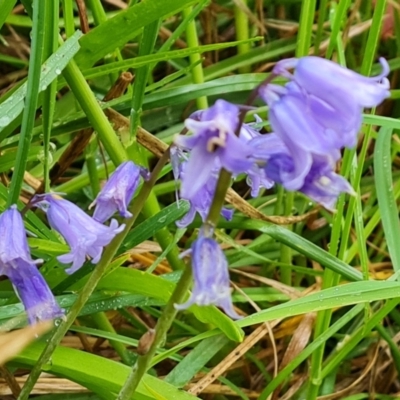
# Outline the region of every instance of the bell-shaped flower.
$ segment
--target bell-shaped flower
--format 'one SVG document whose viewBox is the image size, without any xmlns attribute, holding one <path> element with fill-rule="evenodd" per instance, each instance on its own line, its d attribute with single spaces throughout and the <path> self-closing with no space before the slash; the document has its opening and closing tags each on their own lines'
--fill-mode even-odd
<svg viewBox="0 0 400 400">
<path fill-rule="evenodd" d="M 108 245 L 114 237 L 124 229 L 124 225 L 119 226 L 116 220 L 111 220 L 110 226 L 106 226 L 92 218 L 74 204 L 61 198 L 57 198 L 50 194 L 36 195 L 31 202 L 46 212 L 50 226 L 62 235 L 70 247 L 70 252 L 56 258 L 63 264 L 71 264 L 73 265 L 65 271 L 70 274 L 78 270 L 85 262 L 87 257 L 90 257 L 93 264 L 98 263 L 101 257 L 104 246 Z"/>
<path fill-rule="evenodd" d="M 175 305 L 176 310 L 184 310 L 194 304 L 201 306 L 214 305 L 221 308 L 229 317 L 236 319 L 241 318 L 234 310 L 231 297 L 228 264 L 225 256 L 219 245 L 215 240 L 200 233 L 199 237 L 192 244 L 190 251 L 192 259 L 192 265 L 194 284 L 190 298 L 185 304 Z"/>
<path fill-rule="evenodd" d="M 329 210 L 334 211 L 338 196 L 342 193 L 347 193 L 353 196 L 355 193 L 352 187 L 345 178 L 334 172 L 334 165 L 331 164 L 329 158 L 315 155 L 313 158 L 313 163 L 309 173 L 306 177 L 303 185 L 300 191 L 316 202 L 322 205 Z"/>
<path fill-rule="evenodd" d="M 191 152 L 189 158 L 185 171 L 185 175 L 181 185 L 181 197 L 187 199 L 192 199 L 196 194 L 204 185 L 216 169 L 223 168 L 234 174 L 238 174 L 244 172 L 251 167 L 251 162 L 249 158 L 251 154 L 251 149 L 247 146 L 246 141 L 235 135 L 239 125 L 240 107 L 223 100 L 218 100 L 213 106 L 203 111 L 194 114 L 185 121 L 185 126 L 194 134 L 191 136 L 176 136 L 174 141 L 176 145 Z"/>
<path fill-rule="evenodd" d="M 333 210 L 338 197 L 342 193 L 346 193 L 353 194 L 354 192 L 352 188 L 346 180 L 335 172 L 335 160 L 327 154 L 323 155 L 313 154 L 298 148 L 296 152 L 291 152 L 278 135 L 272 133 L 255 139 L 250 143 L 254 148 L 254 158 L 259 165 L 260 170 L 263 170 L 263 174 L 273 181 L 280 184 L 288 190 L 296 190 L 303 193 L 315 201 L 328 209 Z M 309 163 L 305 168 L 301 168 L 300 159 L 306 159 Z M 297 183 L 293 188 L 293 182 Z M 300 168 L 298 172 L 295 168 Z"/>
<path fill-rule="evenodd" d="M 312 153 L 305 151 L 292 142 L 288 140 L 288 145 L 275 133 L 270 133 L 253 139 L 248 143 L 253 149 L 253 158 L 257 164 L 264 168 L 258 168 L 258 173 L 253 169 L 252 175 L 248 175 L 253 183 L 258 175 L 260 181 L 268 183 L 273 182 L 281 183 L 288 190 L 300 190 L 304 183 L 305 178 L 311 169 L 312 163 Z M 257 189 L 253 186 L 252 191 Z M 264 188 L 269 186 L 262 185 Z"/>
<path fill-rule="evenodd" d="M 212 172 L 209 178 L 191 199 L 186 199 L 180 195 L 182 199 L 189 201 L 190 206 L 188 213 L 180 220 L 175 222 L 179 228 L 183 228 L 192 223 L 197 213 L 199 213 L 203 222 L 205 222 L 213 199 L 216 187 L 218 175 L 218 170 Z M 173 173 L 175 181 L 184 180 L 185 172 L 187 165 L 187 155 L 182 150 L 175 146 L 171 147 L 171 161 Z M 233 210 L 223 207 L 220 214 L 227 220 L 231 220 L 233 215 Z"/>
<path fill-rule="evenodd" d="M 361 109 L 358 105 L 349 115 L 337 115 L 334 109 L 316 97 L 306 93 L 294 82 L 290 82 L 284 87 L 271 84 L 261 88 L 259 94 L 266 101 L 270 108 L 269 115 L 270 122 L 274 132 L 291 148 L 300 147 L 305 150 L 318 154 L 330 154 L 333 158 L 340 159 L 339 148 L 355 146 L 358 132 L 361 125 Z"/>
<path fill-rule="evenodd" d="M 204 185 L 200 188 L 195 196 L 188 200 L 190 204 L 190 208 L 187 214 L 180 220 L 175 222 L 179 228 L 183 228 L 189 225 L 194 220 L 196 213 L 199 213 L 201 217 L 203 222 L 205 222 L 207 218 L 214 195 L 216 189 L 217 179 L 217 175 L 213 174 Z M 233 215 L 233 210 L 223 207 L 221 211 L 221 215 L 228 221 L 232 219 Z"/>
<path fill-rule="evenodd" d="M 259 94 L 270 107 L 270 121 L 273 129 L 289 147 L 288 139 L 295 143 L 299 146 L 316 154 L 324 154 L 328 152 L 334 158 L 339 157 L 337 151 L 344 147 L 354 147 L 362 121 L 362 108 L 377 106 L 390 95 L 388 78 L 389 67 L 385 59 L 379 59 L 384 71 L 376 77 L 366 77 L 323 58 L 310 56 L 297 59 L 283 60 L 277 63 L 273 70 L 273 75 L 282 75 L 292 81 L 282 87 L 272 84 L 268 84 L 260 87 Z M 293 74 L 287 70 L 294 68 Z"/>
<path fill-rule="evenodd" d="M 354 103 L 361 107 L 365 107 L 370 108 L 379 105 L 382 101 L 390 96 L 390 84 L 386 76 L 390 73 L 390 68 L 385 58 L 380 58 L 380 63 L 382 67 L 382 73 L 374 77 L 366 77 L 339 65 L 339 64 L 323 58 L 312 56 L 308 56 L 297 59 L 282 60 L 276 64 L 273 70 L 274 74 L 285 76 L 293 80 L 303 89 L 308 93 L 313 95 L 329 104 L 336 110 L 343 110 L 350 103 Z M 287 70 L 292 68 L 295 70 L 292 76 Z"/>
<path fill-rule="evenodd" d="M 22 218 L 15 205 L 0 214 L 0 275 L 5 275 L 9 278 L 17 292 L 27 313 L 29 322 L 33 324 L 40 320 L 48 320 L 64 316 L 45 280 L 38 270 L 35 264 L 42 262 L 42 260 L 38 260 L 34 261 L 31 257 Z"/>
<path fill-rule="evenodd" d="M 106 221 L 118 211 L 121 216 L 125 218 L 131 217 L 132 215 L 127 208 L 139 184 L 140 176 L 142 176 L 146 181 L 149 177 L 149 174 L 147 170 L 134 164 L 132 161 L 127 161 L 118 166 L 89 208 L 95 206 L 95 210 L 93 216 L 94 219 L 102 223 Z"/>
</svg>

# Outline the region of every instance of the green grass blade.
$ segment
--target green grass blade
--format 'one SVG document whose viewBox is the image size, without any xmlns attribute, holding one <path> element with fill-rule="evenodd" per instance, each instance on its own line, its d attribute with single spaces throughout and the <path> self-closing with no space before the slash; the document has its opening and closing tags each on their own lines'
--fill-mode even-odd
<svg viewBox="0 0 400 400">
<path fill-rule="evenodd" d="M 36 112 L 40 83 L 41 62 L 44 49 L 45 21 L 45 16 L 46 6 L 44 1 L 38 0 L 34 0 L 33 5 L 34 12 L 33 15 L 33 22 L 31 52 L 28 75 L 27 88 L 24 110 L 21 128 L 21 141 L 18 147 L 15 166 L 10 186 L 9 196 L 7 200 L 7 205 L 10 206 L 17 202 L 23 182 L 23 178 L 31 144 L 32 132 L 36 116 Z"/>
<path fill-rule="evenodd" d="M 375 183 L 378 202 L 381 214 L 382 223 L 388 248 L 392 260 L 394 271 L 400 271 L 400 248 L 399 244 L 400 232 L 399 218 L 396 200 L 393 194 L 393 183 L 391 161 L 391 145 L 392 129 L 385 128 L 380 129 L 376 143 L 374 158 Z"/>
</svg>

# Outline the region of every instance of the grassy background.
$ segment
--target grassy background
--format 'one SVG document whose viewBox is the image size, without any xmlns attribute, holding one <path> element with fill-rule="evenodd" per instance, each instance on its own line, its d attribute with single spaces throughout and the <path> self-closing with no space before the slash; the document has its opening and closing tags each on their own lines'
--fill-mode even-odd
<svg viewBox="0 0 400 400">
<path fill-rule="evenodd" d="M 283 227 L 257 218 L 257 214 L 237 211 L 232 222 L 221 222 L 217 234 L 230 262 L 234 304 L 245 318 L 233 323 L 214 307 L 194 308 L 178 315 L 135 395 L 134 399 L 308 399 L 400 399 L 399 302 L 400 239 L 398 211 L 399 182 L 399 119 L 400 17 L 398 1 L 257 0 L 211 1 L 177 0 L 90 0 L 84 1 L 0 0 L 0 210 L 17 201 L 21 208 L 39 188 L 62 193 L 86 210 L 109 173 L 126 158 L 152 168 L 160 151 L 155 144 L 146 147 L 139 126 L 168 144 L 183 127 L 183 121 L 192 111 L 209 106 L 219 97 L 242 104 L 251 90 L 266 77 L 274 63 L 282 58 L 312 54 L 326 57 L 366 75 L 379 73 L 378 57 L 386 57 L 391 67 L 392 96 L 380 108 L 366 113 L 357 148 L 345 151 L 339 169 L 351 182 L 358 196 L 340 198 L 335 214 L 319 209 L 300 193 L 289 194 L 276 187 L 251 200 L 240 176 L 233 186 L 245 202 L 267 216 L 285 217 Z M 78 297 L 77 319 L 70 317 L 71 326 L 65 335 L 60 326 L 19 353 L 1 370 L 0 396 L 18 395 L 30 369 L 45 370 L 34 389 L 32 380 L 25 386 L 22 399 L 30 394 L 41 400 L 115 399 L 137 356 L 138 339 L 150 328 L 154 327 L 181 274 L 182 263 L 176 255 L 194 240 L 200 220 L 182 232 L 173 223 L 185 213 L 188 205 L 175 203 L 175 184 L 167 164 L 130 233 L 89 292 L 85 291 L 92 267 L 90 263 L 69 277 L 54 257 L 65 252 L 66 244 L 47 226 L 41 214 L 28 211 L 25 220 L 27 229 L 35 235 L 29 239 L 33 254 L 45 260 L 41 270 L 63 308 L 70 309 Z M 0 322 L 5 330 L 26 325 L 20 317 L 23 308 L 7 280 L 0 281 Z M 269 130 L 267 108 L 260 103 L 257 112 L 265 121 L 264 129 Z M 40 356 L 49 343 L 55 346 L 49 361 Z M 20 339 L 8 335 L 5 347 Z M 114 84 L 123 80 L 126 91 Z"/>
</svg>

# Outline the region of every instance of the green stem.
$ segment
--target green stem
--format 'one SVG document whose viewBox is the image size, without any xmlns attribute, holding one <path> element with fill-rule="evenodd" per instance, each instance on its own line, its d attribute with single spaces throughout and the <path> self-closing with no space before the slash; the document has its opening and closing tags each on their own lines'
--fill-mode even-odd
<svg viewBox="0 0 400 400">
<path fill-rule="evenodd" d="M 44 148 L 43 171 L 44 186 L 45 192 L 50 192 L 50 179 L 49 175 L 51 162 L 50 147 L 51 132 L 54 112 L 57 88 L 57 79 L 55 79 L 48 87 L 45 91 L 43 97 L 42 111 L 43 125 L 43 138 Z M 58 45 L 58 37 L 59 5 L 59 1 L 50 1 L 46 9 L 46 20 L 45 43 L 45 47 L 43 57 L 44 60 L 51 56 L 57 49 Z"/>
<path fill-rule="evenodd" d="M 345 200 L 345 196 L 341 194 L 338 204 L 338 210 L 334 217 L 330 242 L 329 253 L 342 259 L 347 245 L 349 231 L 346 227 L 342 229 Z M 310 377 L 307 395 L 311 399 L 315 399 L 318 395 L 320 386 L 322 382 L 321 369 L 325 347 L 324 343 L 312 354 L 311 358 Z M 318 313 L 315 324 L 314 341 L 329 328 L 332 315 L 332 310 L 326 310 Z M 335 286 L 340 282 L 340 275 L 329 269 L 325 269 L 323 277 L 323 284 L 322 289 L 324 289 Z M 351 162 L 354 155 L 353 151 L 346 150 L 344 155 L 342 168 L 341 172 L 343 176 L 348 176 L 351 166 Z"/>
<path fill-rule="evenodd" d="M 136 74 L 132 99 L 130 117 L 130 137 L 132 149 L 127 151 L 136 153 L 140 152 L 137 143 L 134 141 L 135 139 L 137 129 L 140 124 L 141 115 L 143 111 L 142 108 L 145 92 L 152 66 L 149 64 L 136 69 Z M 157 20 L 144 27 L 139 48 L 139 56 L 143 56 L 151 54 L 153 52 L 159 29 L 160 21 Z"/>
<path fill-rule="evenodd" d="M 22 390 L 18 400 L 27 400 L 32 389 L 40 375 L 43 366 L 47 363 L 55 349 L 62 339 L 95 289 L 97 285 L 107 269 L 115 254 L 132 227 L 154 185 L 159 174 L 168 158 L 168 151 L 160 159 L 154 169 L 149 180 L 143 184 L 142 189 L 130 208 L 130 210 L 133 216 L 126 220 L 124 230 L 116 236 L 104 250 L 103 256 L 91 275 L 85 285 L 79 293 L 76 301 L 71 308 L 66 318 L 54 332 L 31 372 Z"/>
<path fill-rule="evenodd" d="M 183 301 L 191 284 L 191 272 L 190 268 L 185 268 L 179 281 L 176 286 L 174 291 L 165 307 L 165 308 L 157 324 L 154 336 L 149 349 L 144 355 L 140 355 L 136 363 L 132 369 L 128 377 L 117 398 L 117 400 L 130 400 L 138 386 L 142 378 L 149 368 L 152 360 L 159 345 L 164 342 L 166 334 L 175 318 L 177 311 L 174 305 Z"/>
<path fill-rule="evenodd" d="M 282 244 L 280 251 L 280 262 L 290 265 L 292 264 L 292 252 L 290 247 Z M 294 192 L 286 192 L 285 197 L 285 204 L 284 215 L 287 216 L 291 215 L 294 201 Z M 291 286 L 292 276 L 292 272 L 291 268 L 287 267 L 280 267 L 281 275 L 281 281 L 285 284 Z M 292 226 L 285 227 L 289 230 L 292 230 Z"/>
<path fill-rule="evenodd" d="M 21 190 L 31 142 L 33 129 L 36 116 L 36 112 L 38 101 L 41 67 L 41 63 L 44 50 L 46 2 L 41 0 L 33 0 L 33 11 L 32 20 L 33 24 L 32 33 L 32 41 L 27 84 L 27 91 L 25 101 L 25 106 L 23 114 L 21 127 L 20 140 L 16 157 L 15 166 L 11 182 L 9 194 L 7 200 L 7 208 L 17 202 Z"/>
<path fill-rule="evenodd" d="M 235 5 L 234 10 L 235 16 L 235 20 L 236 38 L 238 41 L 245 40 L 249 39 L 249 22 L 247 14 L 243 10 L 239 5 Z M 250 43 L 243 43 L 238 45 L 238 54 L 247 54 L 250 50 Z M 239 68 L 239 73 L 249 73 L 251 70 L 250 65 L 246 65 L 246 66 Z M 248 0 L 240 0 L 246 8 Z"/>
<path fill-rule="evenodd" d="M 65 30 L 66 36 L 67 38 L 71 37 L 74 33 L 75 32 L 74 13 L 74 4 L 72 0 L 62 0 L 62 6 L 64 21 Z"/>
<path fill-rule="evenodd" d="M 187 25 L 186 34 L 188 47 L 198 47 L 199 43 L 195 21 L 191 20 Z M 204 75 L 203 68 L 201 62 L 192 69 L 192 76 L 193 82 L 197 84 L 204 83 Z M 198 97 L 196 101 L 198 109 L 204 109 L 208 108 L 208 101 L 206 96 Z M 189 56 L 189 58 L 191 63 L 194 64 L 198 63 L 201 59 L 201 55 L 199 53 L 195 53 Z M 183 18 L 189 17 L 192 11 L 192 7 L 190 7 L 183 10 Z"/>
<path fill-rule="evenodd" d="M 108 319 L 104 312 L 100 312 L 91 315 L 91 317 L 99 329 L 103 330 L 103 331 L 112 333 L 116 333 L 115 329 Z M 131 365 L 131 360 L 124 344 L 120 342 L 110 339 L 109 341 L 111 345 L 116 351 L 125 365 Z"/>
<path fill-rule="evenodd" d="M 231 184 L 231 174 L 223 168 L 220 173 L 215 192 L 212 204 L 211 204 L 208 215 L 206 220 L 206 224 L 212 230 L 217 224 L 220 217 L 220 213 L 224 203 L 225 199 L 226 193 Z"/>
<path fill-rule="evenodd" d="M 319 5 L 318 20 L 317 31 L 315 36 L 314 45 L 314 54 L 317 55 L 319 54 L 319 50 L 322 40 L 324 27 L 323 26 L 326 19 L 328 7 L 328 3 L 327 0 L 321 0 Z"/>
<path fill-rule="evenodd" d="M 79 68 L 76 64 L 74 60 L 71 60 L 63 71 L 63 74 L 67 82 L 74 94 L 82 109 L 87 116 L 94 130 L 98 133 L 99 137 L 111 159 L 116 166 L 127 160 L 127 155 L 115 132 L 104 113 Z"/>
<path fill-rule="evenodd" d="M 100 181 L 98 173 L 96 161 L 94 156 L 94 152 L 97 144 L 94 139 L 85 150 L 85 154 L 86 164 L 88 175 L 92 191 L 93 198 L 95 198 L 101 189 Z"/>
<path fill-rule="evenodd" d="M 312 31 L 312 26 L 313 24 L 316 5 L 316 0 L 305 0 L 302 2 L 299 29 L 297 44 L 296 49 L 296 57 L 300 57 L 304 56 L 308 54 L 311 43 Z"/>
</svg>

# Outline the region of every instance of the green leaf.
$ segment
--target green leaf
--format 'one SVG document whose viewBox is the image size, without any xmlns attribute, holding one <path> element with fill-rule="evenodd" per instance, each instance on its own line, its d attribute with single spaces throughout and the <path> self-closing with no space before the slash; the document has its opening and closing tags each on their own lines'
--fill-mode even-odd
<svg viewBox="0 0 400 400">
<path fill-rule="evenodd" d="M 169 383 L 177 387 L 181 387 L 190 382 L 194 375 L 202 369 L 211 358 L 229 342 L 225 336 L 219 334 L 219 336 L 208 338 L 204 340 L 198 345 L 165 377 L 164 381 Z"/>
<path fill-rule="evenodd" d="M 381 128 L 376 141 L 374 156 L 374 162 L 376 193 L 381 214 L 381 218 L 387 244 L 394 270 L 399 272 L 400 268 L 400 248 L 399 244 L 400 234 L 400 226 L 399 215 L 396 200 L 393 191 L 392 164 L 391 149 L 392 128 Z"/>
<path fill-rule="evenodd" d="M 243 43 L 251 43 L 261 39 L 259 38 L 254 38 L 244 41 L 236 41 L 223 43 L 219 44 L 207 45 L 159 53 L 142 56 L 106 64 L 104 65 L 85 70 L 82 72 L 87 79 L 90 79 L 112 73 L 126 70 L 130 68 L 136 68 L 148 65 L 154 63 L 154 62 L 167 61 L 174 59 L 188 57 L 189 55 L 224 49 L 224 48 L 235 47 Z"/>
<path fill-rule="evenodd" d="M 119 268 L 100 280 L 98 289 L 109 290 L 113 291 L 118 290 L 162 300 L 167 303 L 175 287 L 175 283 L 166 280 L 161 277 L 137 270 L 124 268 Z M 234 324 L 232 320 L 215 307 L 206 307 L 192 306 L 190 309 L 198 319 L 204 322 L 210 323 L 217 327 L 223 332 L 232 340 L 237 341 L 241 341 L 244 335 L 242 331 Z"/>
<path fill-rule="evenodd" d="M 82 385 L 97 393 L 103 398 L 114 399 L 125 381 L 130 371 L 129 367 L 120 363 L 101 357 L 81 351 L 69 348 L 59 346 L 55 350 L 49 363 L 45 365 L 44 370 L 55 375 L 69 379 Z M 138 400 L 153 400 L 156 395 L 163 396 L 167 399 L 184 400 L 193 400 L 197 398 L 151 375 L 144 375 L 142 380 L 133 399 Z M 25 367 L 30 367 L 34 366 L 44 347 L 44 343 L 36 342 L 21 353 L 12 361 L 12 365 Z"/>
<path fill-rule="evenodd" d="M 243 319 L 237 322 L 238 326 L 244 327 L 276 319 L 285 318 L 296 315 L 323 310 L 336 308 L 361 303 L 396 298 L 400 297 L 400 286 L 398 282 L 380 281 L 364 281 L 360 282 L 355 282 L 323 290 L 288 302 L 257 313 Z"/>
<path fill-rule="evenodd" d="M 158 213 L 152 217 L 148 218 L 143 222 L 134 228 L 126 237 L 121 247 L 120 252 L 126 251 L 134 247 L 153 236 L 156 232 L 174 222 L 183 216 L 189 209 L 189 203 L 186 201 L 179 201 L 179 203 L 174 203 L 164 208 Z"/>
<path fill-rule="evenodd" d="M 254 229 L 267 234 L 276 240 L 286 245 L 309 258 L 318 262 L 322 265 L 342 275 L 343 277 L 352 281 L 357 281 L 362 280 L 362 274 L 357 270 L 336 257 L 327 252 L 308 240 L 285 228 L 284 227 L 260 221 L 253 220 L 251 221 L 244 221 L 240 223 L 240 229 Z M 230 222 L 220 221 L 220 227 L 233 227 L 235 221 Z"/>
<path fill-rule="evenodd" d="M 70 60 L 76 54 L 79 49 L 79 44 L 78 40 L 83 34 L 79 31 L 78 31 L 70 38 L 42 65 L 41 70 L 39 88 L 39 92 L 45 90 L 50 83 L 60 75 L 62 71 Z M 24 100 L 27 93 L 27 82 L 26 82 L 6 100 L 0 104 L 0 132 L 17 117 L 22 111 L 24 107 Z M 0 140 L 5 139 L 0 135 Z"/>
<path fill-rule="evenodd" d="M 86 68 L 90 67 L 97 61 L 113 51 L 117 48 L 124 46 L 127 42 L 137 36 L 143 27 L 157 20 L 178 12 L 184 8 L 195 3 L 197 0 L 144 0 L 139 3 L 125 10 L 120 12 L 115 16 L 95 28 L 85 35 L 80 41 L 81 49 L 75 58 L 81 68 Z M 110 40 L 110 32 L 112 32 L 112 40 Z"/>
<path fill-rule="evenodd" d="M 1 9 L 0 18 L 0 28 L 1 28 L 6 20 L 8 15 L 12 10 L 14 7 L 17 1 L 15 0 L 0 0 L 0 11 Z"/>
</svg>

